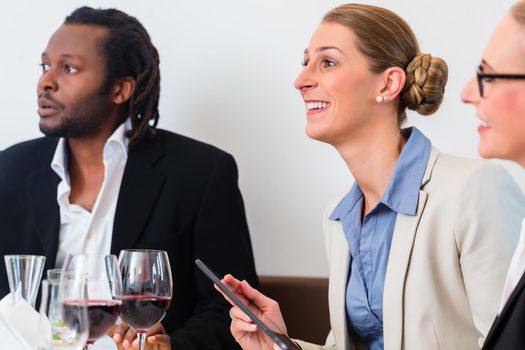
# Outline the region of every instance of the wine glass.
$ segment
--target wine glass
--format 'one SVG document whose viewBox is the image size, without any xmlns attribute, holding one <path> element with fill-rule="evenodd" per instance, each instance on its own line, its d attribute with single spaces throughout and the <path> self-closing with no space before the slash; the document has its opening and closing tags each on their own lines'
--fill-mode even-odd
<svg viewBox="0 0 525 350">
<path fill-rule="evenodd" d="M 66 275 L 54 270 L 53 277 L 42 282 L 42 297 L 40 309 L 40 313 L 47 315 L 47 321 L 41 320 L 40 330 L 50 332 L 46 340 L 45 349 L 66 350 L 78 350 L 83 348 L 88 337 L 89 330 L 89 326 L 87 304 L 82 301 L 87 299 L 86 280 L 80 275 Z"/>
<path fill-rule="evenodd" d="M 171 302 L 173 285 L 170 265 L 167 252 L 159 250 L 121 250 L 119 257 L 119 263 L 122 280 L 122 294 L 118 297 L 122 302 L 121 316 L 122 320 L 129 324 L 137 333 L 139 342 L 139 350 L 143 350 L 147 331 L 151 327 L 162 320 Z"/>
<path fill-rule="evenodd" d="M 82 274 L 86 276 L 87 286 L 87 295 L 84 300 L 87 305 L 89 322 L 89 335 L 87 340 L 85 349 L 91 349 L 96 340 L 106 334 L 109 329 L 113 326 L 120 312 L 122 302 L 113 296 L 121 294 L 121 278 L 117 267 L 112 275 L 107 275 L 101 271 L 97 273 L 92 273 L 88 272 L 91 265 L 88 264 L 90 258 L 100 258 L 84 255 L 79 255 L 71 256 L 71 255 L 66 258 L 64 265 L 64 270 L 74 274 Z"/>
</svg>

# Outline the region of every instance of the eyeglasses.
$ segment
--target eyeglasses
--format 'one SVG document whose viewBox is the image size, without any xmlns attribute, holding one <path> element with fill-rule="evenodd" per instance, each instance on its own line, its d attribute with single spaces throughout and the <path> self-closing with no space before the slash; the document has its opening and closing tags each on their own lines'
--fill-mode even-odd
<svg viewBox="0 0 525 350">
<path fill-rule="evenodd" d="M 490 82 L 494 79 L 511 79 L 515 80 L 520 79 L 525 79 L 525 74 L 507 74 L 489 73 L 485 73 L 479 70 L 479 67 L 476 72 L 478 85 L 479 89 L 480 97 L 483 98 L 484 92 L 484 85 L 485 81 Z"/>
</svg>

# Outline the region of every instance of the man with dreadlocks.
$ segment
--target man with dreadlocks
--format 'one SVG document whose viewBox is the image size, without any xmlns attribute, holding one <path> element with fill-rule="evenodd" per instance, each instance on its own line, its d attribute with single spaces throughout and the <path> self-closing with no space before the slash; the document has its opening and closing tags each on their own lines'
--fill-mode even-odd
<svg viewBox="0 0 525 350">
<path fill-rule="evenodd" d="M 194 268 L 193 259 L 200 257 L 221 273 L 230 272 L 255 284 L 257 280 L 243 203 L 237 183 L 237 168 L 231 155 L 209 145 L 157 128 L 160 81 L 158 54 L 143 26 L 134 18 L 118 10 L 83 7 L 74 11 L 51 37 L 42 55 L 42 74 L 37 85 L 39 126 L 45 137 L 21 143 L 0 152 L 0 226 L 2 234 L 0 254 L 34 254 L 46 256 L 46 269 L 60 267 L 68 254 L 87 254 L 90 274 L 104 274 L 104 256 L 128 248 L 162 249 L 168 252 L 173 273 L 174 297 L 163 324 L 172 347 L 178 349 L 235 349 L 236 345 L 229 331 L 228 306 L 207 280 Z M 0 298 L 9 292 L 5 268 L 0 265 Z"/>
</svg>

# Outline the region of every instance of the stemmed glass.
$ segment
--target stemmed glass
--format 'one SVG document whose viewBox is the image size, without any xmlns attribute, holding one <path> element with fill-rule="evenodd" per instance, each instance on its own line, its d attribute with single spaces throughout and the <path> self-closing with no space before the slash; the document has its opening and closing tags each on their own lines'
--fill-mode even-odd
<svg viewBox="0 0 525 350">
<path fill-rule="evenodd" d="M 109 274 L 104 274 L 102 270 L 97 273 L 89 273 L 87 265 L 89 257 L 86 255 L 76 255 L 74 256 L 68 256 L 64 264 L 64 271 L 73 274 L 82 274 L 86 276 L 87 286 L 87 295 L 84 300 L 87 305 L 89 321 L 89 335 L 87 340 L 85 349 L 89 350 L 98 338 L 106 334 L 109 329 L 113 326 L 119 314 L 122 304 L 120 300 L 114 297 L 121 294 L 121 279 L 118 267 L 105 266 L 107 271 L 111 269 L 113 273 Z M 107 258 L 105 263 L 108 264 Z"/>
<path fill-rule="evenodd" d="M 122 294 L 117 298 L 122 301 L 121 318 L 127 323 L 137 332 L 139 343 L 139 350 L 143 350 L 147 331 L 151 327 L 162 320 L 171 302 L 173 285 L 170 265 L 167 252 L 158 250 L 121 250 L 119 257 L 119 263 L 122 280 Z"/>
<path fill-rule="evenodd" d="M 40 313 L 46 315 L 49 322 L 42 323 L 41 329 L 51 333 L 46 338 L 46 344 L 45 349 L 79 350 L 83 348 L 88 337 L 89 330 L 89 326 L 87 304 L 83 301 L 87 299 L 87 288 L 84 276 L 71 274 L 60 274 L 56 270 L 54 276 L 49 276 L 48 280 L 42 281 L 42 297 L 40 309 Z"/>
</svg>

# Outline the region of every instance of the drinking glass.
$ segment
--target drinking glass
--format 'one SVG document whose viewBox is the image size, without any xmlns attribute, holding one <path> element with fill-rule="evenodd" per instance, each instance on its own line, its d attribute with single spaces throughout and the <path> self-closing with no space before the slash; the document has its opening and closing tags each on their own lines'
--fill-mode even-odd
<svg viewBox="0 0 525 350">
<path fill-rule="evenodd" d="M 58 284 L 60 281 L 61 276 L 63 271 L 62 269 L 49 269 L 46 271 L 47 281 L 50 283 L 54 283 Z"/>
<path fill-rule="evenodd" d="M 102 273 L 104 272 L 88 274 L 88 261 L 90 258 L 95 259 L 98 257 L 83 255 L 76 255 L 74 256 L 68 256 L 64 264 L 64 269 L 70 273 L 77 274 L 81 273 L 86 276 L 87 286 L 87 297 L 83 299 L 87 305 L 89 322 L 89 335 L 86 344 L 86 349 L 91 349 L 96 340 L 107 333 L 107 332 L 114 324 L 120 312 L 122 301 L 113 296 L 121 294 L 121 278 L 118 268 L 114 268 L 115 272 L 110 275 Z"/>
<path fill-rule="evenodd" d="M 42 297 L 40 313 L 46 315 L 49 321 L 50 328 L 45 325 L 40 328 L 52 332 L 47 338 L 46 349 L 78 350 L 83 348 L 88 337 L 89 327 L 87 304 L 83 301 L 87 296 L 87 291 L 85 278 L 80 275 L 65 275 L 56 269 L 51 279 L 42 281 Z"/>
<path fill-rule="evenodd" d="M 121 318 L 133 328 L 137 333 L 139 344 L 139 350 L 143 350 L 147 331 L 151 327 L 162 320 L 171 302 L 173 285 L 170 265 L 167 252 L 159 250 L 121 250 L 119 257 L 119 265 L 122 278 L 122 294 L 116 298 L 122 300 Z"/>
<path fill-rule="evenodd" d="M 11 293 L 15 293 L 20 287 L 21 295 L 32 307 L 35 307 L 35 303 L 41 279 L 45 261 L 45 256 L 29 255 L 5 255 L 4 257 L 7 273 L 10 291 Z"/>
</svg>

